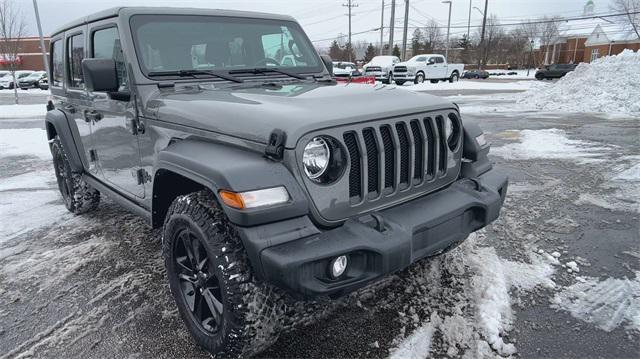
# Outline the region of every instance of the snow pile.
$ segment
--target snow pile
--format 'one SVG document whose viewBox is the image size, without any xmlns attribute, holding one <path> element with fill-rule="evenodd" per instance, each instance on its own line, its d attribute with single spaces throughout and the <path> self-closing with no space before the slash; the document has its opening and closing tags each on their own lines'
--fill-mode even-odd
<svg viewBox="0 0 640 359">
<path fill-rule="evenodd" d="M 609 56 L 598 59 L 591 63 L 581 63 L 574 71 L 569 73 L 552 86 L 548 86 L 544 90 L 533 89 L 522 94 L 518 97 L 518 103 L 524 106 L 542 110 L 553 111 L 557 110 L 573 112 L 640 113 L 640 52 L 625 50 L 618 55 Z"/>
<path fill-rule="evenodd" d="M 607 278 L 601 281 L 597 278 L 581 277 L 582 281 L 567 288 L 563 291 L 555 295 L 552 301 L 552 307 L 568 311 L 576 318 L 593 324 L 605 331 L 609 332 L 625 323 L 628 329 L 640 331 L 640 272 L 636 272 L 636 279 L 627 279 Z"/>
<path fill-rule="evenodd" d="M 492 148 L 491 153 L 498 156 L 508 159 L 522 160 L 547 158 L 548 159 L 579 159 L 583 162 L 588 162 L 596 160 L 603 152 L 608 150 L 609 148 L 590 142 L 569 139 L 564 130 L 552 128 L 553 129 L 535 130 L 509 131 L 507 134 L 514 133 L 520 137 L 520 142 L 508 144 L 502 147 Z"/>
</svg>

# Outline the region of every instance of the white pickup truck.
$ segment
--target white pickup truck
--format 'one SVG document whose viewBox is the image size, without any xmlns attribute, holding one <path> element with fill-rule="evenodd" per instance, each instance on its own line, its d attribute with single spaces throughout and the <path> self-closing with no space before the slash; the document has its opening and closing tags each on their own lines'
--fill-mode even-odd
<svg viewBox="0 0 640 359">
<path fill-rule="evenodd" d="M 426 80 L 430 80 L 432 84 L 441 81 L 445 81 L 454 82 L 459 80 L 464 68 L 464 64 L 448 64 L 444 56 L 437 54 L 424 54 L 417 55 L 405 62 L 396 63 L 393 68 L 393 78 L 397 85 L 402 85 L 408 81 L 412 81 L 417 84 L 422 83 Z"/>
</svg>

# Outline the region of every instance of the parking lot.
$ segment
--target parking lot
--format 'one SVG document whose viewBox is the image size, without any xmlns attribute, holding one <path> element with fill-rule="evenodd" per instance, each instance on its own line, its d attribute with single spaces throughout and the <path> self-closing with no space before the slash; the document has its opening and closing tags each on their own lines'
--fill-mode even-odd
<svg viewBox="0 0 640 359">
<path fill-rule="evenodd" d="M 260 356 L 265 358 L 376 357 L 510 356 L 533 357 L 636 357 L 640 349 L 640 217 L 640 140 L 640 118 L 631 116 L 564 112 L 544 112 L 519 109 L 513 96 L 518 90 L 458 90 L 434 91 L 459 103 L 464 121 L 479 121 L 492 145 L 492 160 L 510 176 L 509 194 L 500 219 L 448 254 L 421 262 L 373 287 L 336 302 L 300 303 L 289 309 L 299 315 L 299 324 Z M 96 212 L 76 217 L 67 212 L 58 193 L 40 115 L 15 117 L 0 114 L 0 213 L 3 225 L 0 237 L 0 357 L 77 357 L 96 358 L 155 357 L 210 357 L 195 346 L 178 315 L 165 278 L 158 233 L 150 230 L 141 220 L 105 198 Z M 44 104 L 46 94 L 23 96 L 23 104 Z M 12 103 L 11 94 L 1 93 L 0 106 Z"/>
</svg>

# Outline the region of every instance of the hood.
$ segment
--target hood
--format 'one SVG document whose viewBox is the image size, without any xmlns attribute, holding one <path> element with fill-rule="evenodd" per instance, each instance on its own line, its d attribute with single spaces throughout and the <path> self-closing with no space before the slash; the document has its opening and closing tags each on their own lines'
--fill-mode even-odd
<svg viewBox="0 0 640 359">
<path fill-rule="evenodd" d="M 427 94 L 401 90 L 394 87 L 381 85 L 345 84 L 330 85 L 319 83 L 302 82 L 284 85 L 279 88 L 258 86 L 248 88 L 242 85 L 207 89 L 197 89 L 193 88 L 157 91 L 147 102 L 147 109 L 155 113 L 159 120 L 180 124 L 199 129 L 224 134 L 259 143 L 266 144 L 270 133 L 275 129 L 281 129 L 287 134 L 286 147 L 293 148 L 300 137 L 311 131 L 337 126 L 347 126 L 351 123 L 368 121 L 419 112 L 448 108 L 455 108 L 452 103 L 437 97 Z"/>
<path fill-rule="evenodd" d="M 395 64 L 394 67 L 400 66 L 404 66 L 408 69 L 412 69 L 415 70 L 416 66 L 414 62 L 411 62 L 408 61 L 404 62 L 400 62 Z"/>
</svg>

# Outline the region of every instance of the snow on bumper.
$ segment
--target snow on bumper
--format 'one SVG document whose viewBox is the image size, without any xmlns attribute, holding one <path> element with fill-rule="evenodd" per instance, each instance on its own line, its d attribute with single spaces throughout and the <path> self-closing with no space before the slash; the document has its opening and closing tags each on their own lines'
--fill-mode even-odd
<svg viewBox="0 0 640 359">
<path fill-rule="evenodd" d="M 447 188 L 400 205 L 360 218 L 347 220 L 342 226 L 328 230 L 319 230 L 306 217 L 255 227 L 239 229 L 257 275 L 299 297 L 313 297 L 321 295 L 341 296 L 375 281 L 383 276 L 403 269 L 422 258 L 439 254 L 463 241 L 470 234 L 497 219 L 505 197 L 508 184 L 507 177 L 492 169 L 475 180 L 460 179 Z M 332 259 L 345 254 L 350 261 L 345 274 L 336 280 L 330 277 L 328 269 Z"/>
</svg>

